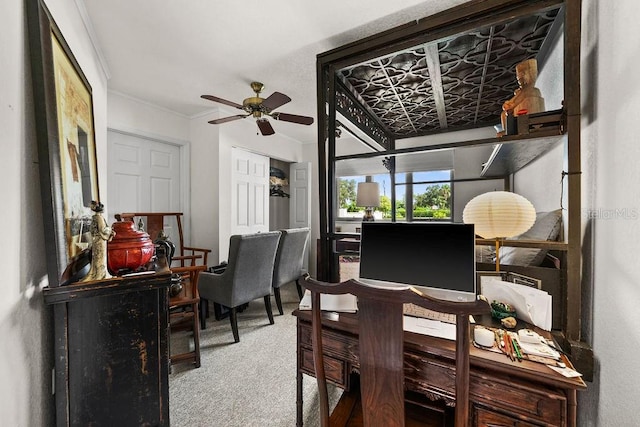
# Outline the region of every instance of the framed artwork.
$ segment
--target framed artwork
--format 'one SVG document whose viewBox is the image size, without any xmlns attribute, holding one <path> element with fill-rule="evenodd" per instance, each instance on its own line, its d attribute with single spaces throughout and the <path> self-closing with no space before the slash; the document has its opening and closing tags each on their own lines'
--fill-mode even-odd
<svg viewBox="0 0 640 427">
<path fill-rule="evenodd" d="M 99 192 L 93 110 L 92 89 L 59 29 L 42 0 L 27 0 L 27 10 L 35 118 L 35 125 L 40 173 L 48 273 L 50 286 L 57 286 L 62 273 L 71 259 L 89 246 L 91 220 L 93 213 L 90 208 L 92 200 L 100 201 Z"/>
<path fill-rule="evenodd" d="M 489 271 L 476 271 L 476 280 L 477 294 L 482 294 L 482 285 L 488 281 L 495 280 L 504 280 L 504 276 L 503 272 Z"/>
<path fill-rule="evenodd" d="M 482 294 L 482 285 L 488 281 L 495 280 L 499 280 L 532 287 L 541 290 L 542 288 L 542 280 L 516 273 L 512 272 L 502 271 L 498 272 L 494 271 L 476 271 L 477 279 L 477 293 Z"/>
<path fill-rule="evenodd" d="M 542 280 L 535 278 L 516 273 L 510 272 L 508 276 L 508 281 L 518 284 L 528 286 L 540 290 L 542 289 Z"/>
</svg>

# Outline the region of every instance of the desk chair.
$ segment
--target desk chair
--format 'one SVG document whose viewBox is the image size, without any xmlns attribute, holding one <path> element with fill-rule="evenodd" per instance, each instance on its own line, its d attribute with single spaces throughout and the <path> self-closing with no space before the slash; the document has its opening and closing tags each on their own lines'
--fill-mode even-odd
<svg viewBox="0 0 640 427">
<path fill-rule="evenodd" d="M 271 288 L 276 251 L 281 234 L 280 231 L 240 235 L 234 235 L 230 237 L 228 263 L 226 269 L 221 273 L 203 272 L 200 277 L 200 294 L 202 299 L 216 302 L 229 308 L 229 317 L 235 342 L 239 342 L 239 337 L 237 323 L 237 308 L 258 298 L 263 297 L 270 324 L 274 323 L 271 305 Z M 200 306 L 201 312 L 201 323 L 202 329 L 206 329 L 206 305 L 203 301 Z"/>
<path fill-rule="evenodd" d="M 273 280 L 272 285 L 277 307 L 280 315 L 283 315 L 283 311 L 280 291 L 280 287 L 295 280 L 299 295 L 301 288 L 298 280 L 304 273 L 304 259 L 306 246 L 309 238 L 309 228 L 297 228 L 293 229 L 280 230 L 282 234 L 279 242 L 274 269 Z"/>
<path fill-rule="evenodd" d="M 159 233 L 165 229 L 165 218 L 174 217 L 178 233 L 179 254 L 172 258 L 173 264 L 183 267 L 187 265 L 207 265 L 208 255 L 212 250 L 208 249 L 195 247 L 184 246 L 184 239 L 181 219 L 184 213 L 180 212 L 162 212 L 156 213 L 144 212 L 142 213 L 125 213 L 119 214 L 120 219 L 133 221 L 137 224 L 138 220 L 144 217 L 145 229 L 154 242 L 159 237 Z"/>
<path fill-rule="evenodd" d="M 469 315 L 489 313 L 491 308 L 485 301 L 463 302 L 454 302 L 432 299 L 409 285 L 392 288 L 373 287 L 354 280 L 334 284 L 317 281 L 307 276 L 301 283 L 312 292 L 312 334 L 314 363 L 319 392 L 321 423 L 322 427 L 349 425 L 352 418 L 361 422 L 366 427 L 396 427 L 405 426 L 405 415 L 403 304 L 412 303 L 432 310 L 456 314 L 457 318 L 456 335 L 456 369 L 455 390 L 456 394 L 455 427 L 467 426 L 469 421 L 469 350 L 470 342 Z M 360 389 L 362 413 L 354 414 L 349 410 L 349 420 L 342 419 L 345 412 L 344 404 L 353 406 L 353 402 L 342 398 L 330 416 L 329 412 L 322 339 L 320 293 L 331 294 L 352 294 L 358 297 Z M 408 425 L 417 425 L 414 420 L 406 419 Z"/>
<path fill-rule="evenodd" d="M 180 292 L 176 295 L 170 296 L 169 305 L 169 313 L 170 329 L 172 333 L 179 330 L 188 330 L 193 332 L 194 347 L 193 351 L 177 354 L 170 354 L 171 365 L 183 362 L 192 362 L 197 369 L 201 365 L 200 356 L 199 329 L 199 314 L 198 307 L 200 300 L 198 289 L 198 281 L 200 273 L 206 269 L 206 266 L 186 266 L 184 267 L 175 267 L 171 269 L 172 273 L 180 276 L 182 288 Z"/>
</svg>

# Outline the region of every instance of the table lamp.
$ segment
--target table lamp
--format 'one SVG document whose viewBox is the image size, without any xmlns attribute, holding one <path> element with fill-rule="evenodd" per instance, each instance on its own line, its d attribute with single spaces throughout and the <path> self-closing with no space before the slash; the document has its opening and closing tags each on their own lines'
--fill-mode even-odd
<svg viewBox="0 0 640 427">
<path fill-rule="evenodd" d="M 365 214 L 362 220 L 365 221 L 374 221 L 374 217 L 372 213 L 373 209 L 380 206 L 379 184 L 375 182 L 360 182 L 358 184 L 357 191 L 356 206 L 365 208 Z"/>
<path fill-rule="evenodd" d="M 463 211 L 463 223 L 474 224 L 476 234 L 486 239 L 495 239 L 496 263 L 496 271 L 499 271 L 499 249 L 501 240 L 519 235 L 527 231 L 534 224 L 536 217 L 535 207 L 525 198 L 515 193 L 503 191 L 492 191 L 477 196 L 468 202 Z"/>
</svg>

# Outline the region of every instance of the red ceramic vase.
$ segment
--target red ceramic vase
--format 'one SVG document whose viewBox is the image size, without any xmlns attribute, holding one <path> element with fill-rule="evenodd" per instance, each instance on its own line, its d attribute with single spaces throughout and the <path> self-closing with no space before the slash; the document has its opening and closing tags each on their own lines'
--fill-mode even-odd
<svg viewBox="0 0 640 427">
<path fill-rule="evenodd" d="M 135 271 L 149 262 L 154 254 L 155 246 L 146 232 L 137 230 L 133 221 L 119 221 L 112 224 L 112 227 L 116 234 L 112 240 L 107 243 L 107 266 L 110 273 L 114 275 Z"/>
</svg>

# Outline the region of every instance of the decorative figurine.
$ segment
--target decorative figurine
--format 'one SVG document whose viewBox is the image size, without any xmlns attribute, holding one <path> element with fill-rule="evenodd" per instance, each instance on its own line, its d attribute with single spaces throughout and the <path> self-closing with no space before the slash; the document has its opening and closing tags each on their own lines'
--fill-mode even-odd
<svg viewBox="0 0 640 427">
<path fill-rule="evenodd" d="M 102 214 L 104 210 L 104 205 L 97 201 L 91 201 L 91 209 L 94 213 L 92 220 L 90 229 L 92 242 L 92 253 L 91 266 L 87 275 L 82 280 L 82 282 L 105 279 L 111 277 L 107 270 L 107 242 L 113 239 L 115 232 L 107 224 Z"/>
<path fill-rule="evenodd" d="M 536 113 L 545 111 L 544 99 L 541 94 L 540 90 L 535 87 L 535 83 L 538 75 L 536 59 L 529 59 L 516 64 L 516 76 L 519 87 L 514 92 L 514 96 L 510 99 L 503 103 L 501 117 L 502 132 L 497 133 L 500 136 L 507 134 L 507 117 L 516 117 L 520 115 Z"/>
</svg>

